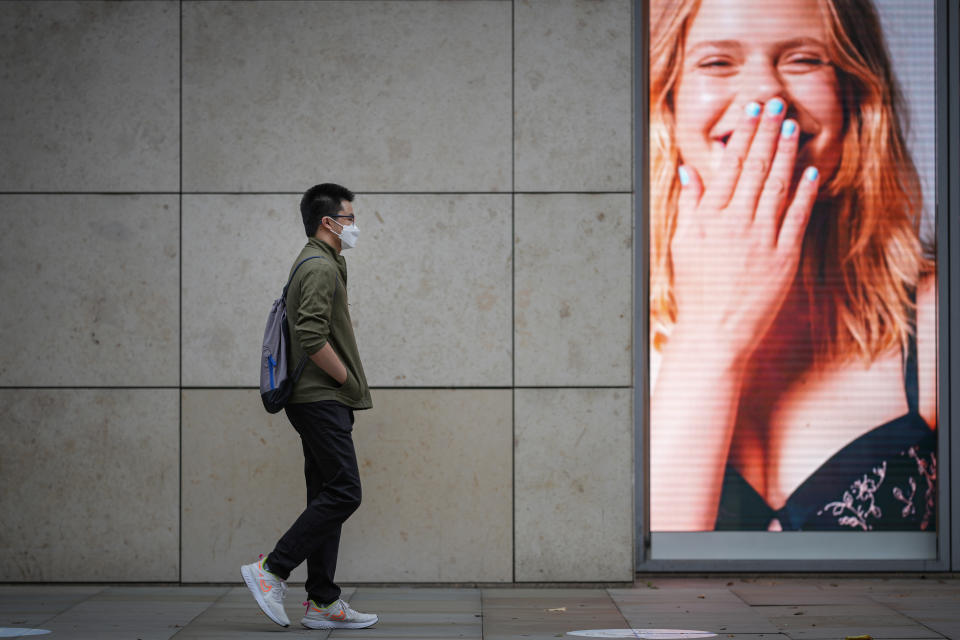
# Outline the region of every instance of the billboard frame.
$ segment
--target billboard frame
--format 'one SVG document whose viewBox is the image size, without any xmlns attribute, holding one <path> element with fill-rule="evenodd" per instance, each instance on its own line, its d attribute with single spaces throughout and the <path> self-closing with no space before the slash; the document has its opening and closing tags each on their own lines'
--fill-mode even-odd
<svg viewBox="0 0 960 640">
<path fill-rule="evenodd" d="M 634 555 L 636 572 L 947 572 L 960 570 L 960 491 L 951 468 L 954 461 L 960 461 L 960 436 L 951 438 L 951 429 L 960 428 L 960 291 L 960 180 L 960 81 L 960 6 L 947 0 L 934 0 L 935 19 L 936 137 L 936 241 L 938 289 L 938 496 L 937 552 L 936 559 L 803 559 L 751 560 L 727 558 L 713 559 L 652 559 L 653 543 L 649 527 L 649 431 L 650 399 L 648 373 L 649 300 L 648 291 L 649 265 L 649 141 L 646 134 L 649 115 L 649 63 L 648 48 L 649 16 L 647 0 L 633 1 L 634 226 L 634 324 L 633 347 L 634 369 Z"/>
</svg>

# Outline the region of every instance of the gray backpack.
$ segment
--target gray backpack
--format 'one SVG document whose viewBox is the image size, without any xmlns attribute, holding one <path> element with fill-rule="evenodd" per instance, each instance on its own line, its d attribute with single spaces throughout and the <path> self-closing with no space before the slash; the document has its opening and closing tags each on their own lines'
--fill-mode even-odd
<svg viewBox="0 0 960 640">
<path fill-rule="evenodd" d="M 307 361 L 307 354 L 302 354 L 294 370 L 289 371 L 290 355 L 290 336 L 287 322 L 286 303 L 287 290 L 296 272 L 305 261 L 323 256 L 310 256 L 297 264 L 284 288 L 281 296 L 275 300 L 269 313 L 264 334 L 260 368 L 260 387 L 261 399 L 268 413 L 277 413 L 286 406 L 292 393 L 294 384 L 298 380 Z"/>
</svg>

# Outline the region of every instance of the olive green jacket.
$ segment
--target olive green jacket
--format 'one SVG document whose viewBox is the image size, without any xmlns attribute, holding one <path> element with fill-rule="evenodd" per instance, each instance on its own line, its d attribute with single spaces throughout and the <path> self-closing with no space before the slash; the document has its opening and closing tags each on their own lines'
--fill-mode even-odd
<svg viewBox="0 0 960 640">
<path fill-rule="evenodd" d="M 294 385 L 290 403 L 303 403 L 327 400 L 334 400 L 354 409 L 367 409 L 372 407 L 372 400 L 361 362 L 349 313 L 347 293 L 347 268 L 345 259 L 331 246 L 316 238 L 310 238 L 292 266 L 291 271 L 306 258 L 313 256 L 322 257 L 304 262 L 293 276 L 288 289 L 286 301 L 287 319 L 291 340 L 291 365 L 295 366 L 305 354 L 312 355 L 329 342 L 347 369 L 347 379 L 342 386 L 308 358 L 299 379 Z"/>
</svg>

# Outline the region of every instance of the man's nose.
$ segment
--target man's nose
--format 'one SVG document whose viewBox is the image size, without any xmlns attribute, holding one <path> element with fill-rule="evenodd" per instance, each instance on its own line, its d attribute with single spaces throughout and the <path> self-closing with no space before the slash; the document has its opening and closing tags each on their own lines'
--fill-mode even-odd
<svg viewBox="0 0 960 640">
<path fill-rule="evenodd" d="M 740 101 L 744 104 L 751 101 L 755 101 L 763 104 L 775 97 L 779 97 L 786 102 L 785 87 L 781 77 L 774 63 L 766 59 L 749 61 L 741 70 Z"/>
</svg>

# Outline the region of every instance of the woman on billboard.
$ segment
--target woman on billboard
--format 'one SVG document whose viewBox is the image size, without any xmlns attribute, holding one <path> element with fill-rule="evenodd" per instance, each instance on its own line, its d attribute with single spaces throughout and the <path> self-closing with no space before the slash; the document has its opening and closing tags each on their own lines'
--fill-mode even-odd
<svg viewBox="0 0 960 640">
<path fill-rule="evenodd" d="M 651 226 L 650 267 L 651 361 L 651 531 L 756 530 L 935 530 L 936 501 L 936 302 L 932 260 L 920 243 L 921 187 L 903 135 L 903 109 L 875 9 L 868 0 L 653 0 L 651 4 L 650 69 Z"/>
</svg>

